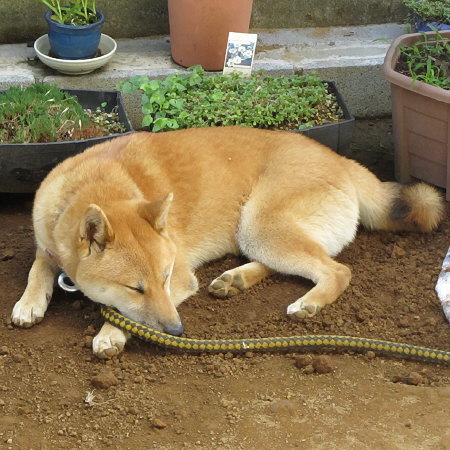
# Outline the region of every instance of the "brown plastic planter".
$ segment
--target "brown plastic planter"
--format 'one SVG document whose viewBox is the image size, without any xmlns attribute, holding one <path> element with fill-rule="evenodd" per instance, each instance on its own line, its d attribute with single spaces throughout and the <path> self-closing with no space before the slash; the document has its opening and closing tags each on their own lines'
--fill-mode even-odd
<svg viewBox="0 0 450 450">
<path fill-rule="evenodd" d="M 419 81 L 413 82 L 411 78 L 394 71 L 400 54 L 398 46 L 410 46 L 425 39 L 421 33 L 401 35 L 391 45 L 384 60 L 384 76 L 391 84 L 393 125 L 395 149 L 395 171 L 397 180 L 403 183 L 411 181 L 413 177 L 447 189 L 446 199 L 450 201 L 450 91 L 429 85 Z M 441 31 L 440 34 L 445 38 L 450 39 L 450 31 Z M 425 35 L 434 35 L 431 31 Z"/>
<path fill-rule="evenodd" d="M 222 70 L 224 62 L 227 41 L 229 32 L 248 32 L 252 10 L 253 0 L 168 0 L 171 49 L 172 58 L 177 63 L 185 67 L 189 67 L 199 64 L 206 70 Z"/>
</svg>

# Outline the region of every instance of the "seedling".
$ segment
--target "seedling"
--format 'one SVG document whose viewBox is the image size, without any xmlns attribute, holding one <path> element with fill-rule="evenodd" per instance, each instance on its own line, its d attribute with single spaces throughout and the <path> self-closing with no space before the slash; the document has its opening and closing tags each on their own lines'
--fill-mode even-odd
<svg viewBox="0 0 450 450">
<path fill-rule="evenodd" d="M 124 93 L 142 91 L 143 127 L 149 127 L 154 132 L 173 129 L 194 127 L 239 125 L 260 128 L 289 130 L 301 129 L 338 121 L 343 119 L 343 114 L 334 95 L 329 92 L 328 85 L 319 79 L 317 75 L 294 75 L 286 77 L 266 77 L 262 71 L 256 73 L 247 78 L 235 73 L 224 75 L 209 75 L 199 66 L 194 66 L 189 74 L 173 74 L 162 80 L 150 79 L 145 76 L 137 76 L 119 84 L 117 88 Z"/>
<path fill-rule="evenodd" d="M 96 9 L 96 0 L 37 0 L 48 7 L 53 13 L 51 19 L 59 23 L 67 25 L 74 25 L 78 26 L 87 25 L 91 23 L 95 23 L 98 19 Z"/>
<path fill-rule="evenodd" d="M 412 78 L 413 82 L 417 81 L 421 81 L 431 85 L 445 89 L 450 89 L 450 43 L 435 29 L 435 35 L 430 36 L 423 34 L 423 40 L 417 42 L 411 46 L 399 46 L 400 56 L 396 69 L 395 70 Z"/>
</svg>

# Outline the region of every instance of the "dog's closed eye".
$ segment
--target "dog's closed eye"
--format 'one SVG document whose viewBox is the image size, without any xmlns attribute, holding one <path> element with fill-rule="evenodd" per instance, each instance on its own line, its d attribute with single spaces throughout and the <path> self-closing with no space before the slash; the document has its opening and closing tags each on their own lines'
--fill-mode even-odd
<svg viewBox="0 0 450 450">
<path fill-rule="evenodd" d="M 144 294 L 145 292 L 142 286 L 137 286 L 137 287 L 126 285 L 124 286 L 127 287 L 127 288 L 137 292 L 141 294 Z"/>
</svg>

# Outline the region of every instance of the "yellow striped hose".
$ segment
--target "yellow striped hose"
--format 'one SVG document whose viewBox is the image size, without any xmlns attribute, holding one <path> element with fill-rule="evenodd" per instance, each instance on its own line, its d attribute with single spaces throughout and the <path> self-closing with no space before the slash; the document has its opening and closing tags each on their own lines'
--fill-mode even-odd
<svg viewBox="0 0 450 450">
<path fill-rule="evenodd" d="M 102 306 L 101 313 L 105 319 L 115 326 L 143 340 L 157 345 L 167 349 L 172 349 L 192 353 L 223 353 L 228 352 L 237 353 L 251 351 L 269 352 L 279 350 L 322 349 L 332 349 L 337 348 L 354 351 L 373 351 L 391 355 L 399 356 L 405 359 L 413 359 L 430 362 L 450 365 L 450 352 L 389 341 L 346 336 L 326 335 L 314 335 L 244 339 L 214 340 L 202 340 L 173 336 L 153 329 L 127 318 L 113 308 Z"/>
</svg>

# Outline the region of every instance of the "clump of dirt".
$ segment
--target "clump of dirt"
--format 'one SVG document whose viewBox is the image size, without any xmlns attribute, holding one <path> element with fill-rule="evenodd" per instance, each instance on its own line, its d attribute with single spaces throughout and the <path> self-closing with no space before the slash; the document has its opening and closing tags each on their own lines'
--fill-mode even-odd
<svg viewBox="0 0 450 450">
<path fill-rule="evenodd" d="M 129 342 L 124 353 L 108 361 L 100 361 L 92 355 L 92 339 L 102 323 L 97 306 L 78 293 L 66 293 L 57 289 L 46 316 L 39 325 L 27 330 L 15 328 L 8 322 L 12 307 L 22 294 L 34 255 L 30 196 L 1 195 L 0 200 L 0 284 L 2 288 L 0 308 L 0 448 L 98 449 L 185 448 L 207 449 L 300 448 L 335 449 L 349 448 L 448 449 L 450 440 L 447 411 L 450 400 L 450 367 L 383 357 L 374 352 L 364 354 L 330 353 L 324 355 L 304 353 L 190 355 L 165 351 L 135 339 Z M 286 307 L 312 287 L 311 281 L 277 274 L 230 300 L 215 300 L 208 295 L 207 285 L 220 273 L 243 262 L 240 258 L 230 256 L 205 266 L 198 271 L 200 291 L 179 308 L 188 337 L 209 338 L 265 337 L 310 334 L 340 334 L 385 339 L 450 350 L 450 326 L 446 321 L 434 289 L 443 258 L 450 243 L 449 207 L 440 230 L 430 234 L 373 232 L 361 230 L 356 239 L 337 259 L 352 268 L 353 276 L 349 289 L 335 302 L 310 320 L 295 322 L 286 317 Z M 385 179 L 392 179 L 392 161 L 381 147 L 365 154 L 372 168 Z M 366 126 L 362 131 L 374 145 L 371 128 Z"/>
</svg>

